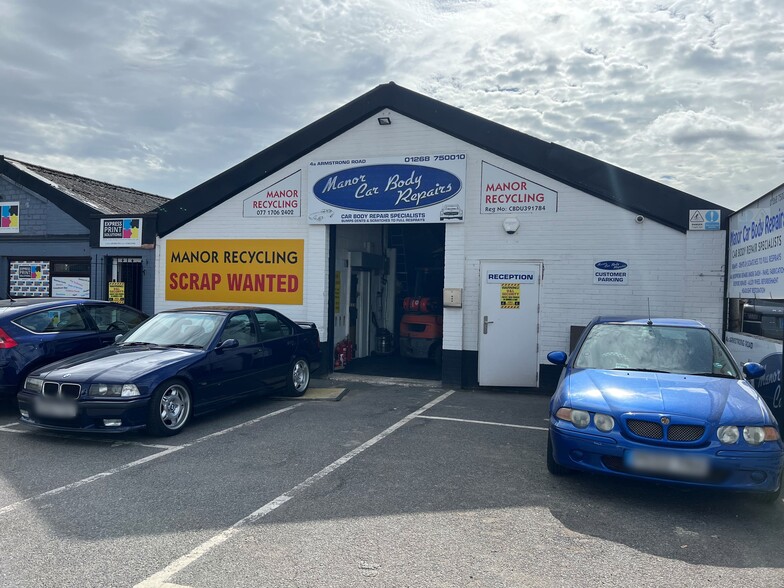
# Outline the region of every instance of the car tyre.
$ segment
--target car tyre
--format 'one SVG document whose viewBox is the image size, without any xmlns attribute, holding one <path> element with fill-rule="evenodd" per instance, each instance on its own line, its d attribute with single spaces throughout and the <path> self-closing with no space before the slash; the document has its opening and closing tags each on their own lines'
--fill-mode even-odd
<svg viewBox="0 0 784 588">
<path fill-rule="evenodd" d="M 150 435 L 163 437 L 175 435 L 182 431 L 189 420 L 192 412 L 192 397 L 189 389 L 182 381 L 169 381 L 158 386 L 152 396 L 149 408 L 147 424 L 147 431 Z"/>
<path fill-rule="evenodd" d="M 287 377 L 285 395 L 292 397 L 300 397 L 304 395 L 309 387 L 310 379 L 310 367 L 308 361 L 301 357 L 294 360 L 290 365 Z"/>
<path fill-rule="evenodd" d="M 553 456 L 553 450 L 551 438 L 548 431 L 547 458 L 547 468 L 550 474 L 557 476 L 564 476 L 572 473 L 572 470 L 561 465 L 556 462 Z"/>
</svg>

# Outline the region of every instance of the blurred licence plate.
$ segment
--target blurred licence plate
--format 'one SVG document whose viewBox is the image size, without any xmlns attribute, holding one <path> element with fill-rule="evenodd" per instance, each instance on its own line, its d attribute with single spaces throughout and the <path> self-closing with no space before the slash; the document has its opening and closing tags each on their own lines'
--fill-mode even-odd
<svg viewBox="0 0 784 588">
<path fill-rule="evenodd" d="M 704 478 L 708 476 L 710 469 L 709 461 L 705 458 L 700 456 L 682 456 L 664 452 L 652 452 L 636 450 L 628 450 L 625 455 L 626 466 L 630 469 L 639 473 L 665 474 L 693 478 Z"/>
<path fill-rule="evenodd" d="M 71 402 L 63 401 L 50 400 L 39 398 L 35 400 L 35 411 L 38 416 L 56 418 L 74 418 L 77 414 L 77 405 Z"/>
</svg>

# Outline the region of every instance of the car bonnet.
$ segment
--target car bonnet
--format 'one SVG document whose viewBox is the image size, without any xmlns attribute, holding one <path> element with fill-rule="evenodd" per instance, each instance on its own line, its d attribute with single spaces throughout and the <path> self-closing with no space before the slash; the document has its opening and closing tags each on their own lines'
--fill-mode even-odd
<svg viewBox="0 0 784 588">
<path fill-rule="evenodd" d="M 740 424 L 768 424 L 773 420 L 763 401 L 748 382 L 725 378 L 620 370 L 577 369 L 571 372 L 568 383 L 568 396 L 571 407 L 608 412 L 617 415 L 628 412 L 644 412 L 685 415 L 711 422 L 732 422 Z"/>
<path fill-rule="evenodd" d="M 78 383 L 91 382 L 122 383 L 132 382 L 140 377 L 179 362 L 188 364 L 196 360 L 202 355 L 201 350 L 193 350 L 162 348 L 149 348 L 145 347 L 131 348 L 112 347 L 82 354 L 53 363 L 36 371 L 34 375 L 48 380 L 67 381 Z"/>
</svg>

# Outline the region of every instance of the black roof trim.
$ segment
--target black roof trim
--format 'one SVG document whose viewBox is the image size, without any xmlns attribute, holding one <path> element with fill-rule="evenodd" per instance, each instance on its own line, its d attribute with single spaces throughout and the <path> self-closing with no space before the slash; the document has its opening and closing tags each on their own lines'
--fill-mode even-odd
<svg viewBox="0 0 784 588">
<path fill-rule="evenodd" d="M 685 233 L 689 225 L 689 209 L 721 209 L 723 229 L 731 210 L 564 147 L 541 140 L 391 83 L 379 86 L 255 155 L 160 206 L 158 224 L 160 236 L 164 236 L 308 153 L 382 110 L 389 109 L 563 183 Z"/>
</svg>

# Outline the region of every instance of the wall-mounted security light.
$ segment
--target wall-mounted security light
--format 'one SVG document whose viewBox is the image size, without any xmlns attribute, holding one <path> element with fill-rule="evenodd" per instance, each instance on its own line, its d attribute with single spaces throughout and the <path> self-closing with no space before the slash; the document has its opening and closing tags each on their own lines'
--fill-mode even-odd
<svg viewBox="0 0 784 588">
<path fill-rule="evenodd" d="M 379 117 L 377 118 L 379 125 L 384 126 L 392 125 L 391 124 L 391 118 L 389 117 Z"/>
<path fill-rule="evenodd" d="M 519 228 L 520 222 L 515 218 L 506 218 L 503 222 L 503 227 L 504 231 L 508 234 L 515 234 Z"/>
<path fill-rule="evenodd" d="M 636 223 L 639 224 L 643 223 L 645 219 L 643 215 L 636 215 L 635 220 Z"/>
</svg>

